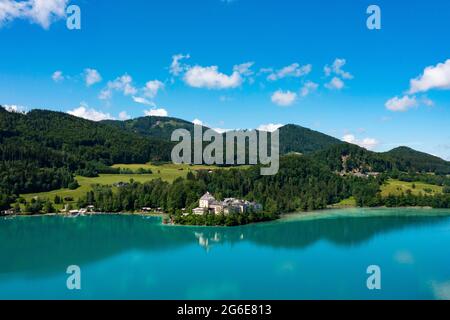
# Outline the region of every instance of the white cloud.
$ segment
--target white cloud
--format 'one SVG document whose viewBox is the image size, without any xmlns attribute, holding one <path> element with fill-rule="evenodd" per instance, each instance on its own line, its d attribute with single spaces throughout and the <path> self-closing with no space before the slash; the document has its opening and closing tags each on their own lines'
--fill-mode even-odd
<svg viewBox="0 0 450 320">
<path fill-rule="evenodd" d="M 68 0 L 28 0 L 26 1 L 0 0 L 0 26 L 1 26 L 16 19 L 26 19 L 41 26 L 45 29 L 48 29 L 53 22 L 63 18 L 66 16 L 65 10 L 68 2 Z"/>
<path fill-rule="evenodd" d="M 348 143 L 356 144 L 357 139 L 356 138 L 353 134 L 347 134 L 341 139 L 344 141 Z"/>
<path fill-rule="evenodd" d="M 227 75 L 219 72 L 217 66 L 204 67 L 200 66 L 194 66 L 187 71 L 184 77 L 184 81 L 190 86 L 196 88 L 220 89 L 224 89 L 235 88 L 241 85 L 243 80 L 240 73 L 237 71 L 233 71 L 232 75 Z"/>
<path fill-rule="evenodd" d="M 373 150 L 375 147 L 379 145 L 379 141 L 373 138 L 365 138 L 361 140 L 355 137 L 355 135 L 351 134 L 347 134 L 341 139 L 344 141 L 348 143 L 355 144 L 360 146 L 369 150 Z"/>
<path fill-rule="evenodd" d="M 136 96 L 133 96 L 132 98 L 134 102 L 141 104 L 152 106 L 156 106 L 155 103 L 152 102 L 145 98 Z"/>
<path fill-rule="evenodd" d="M 298 63 L 294 63 L 270 74 L 267 78 L 267 79 L 271 81 L 275 81 L 288 77 L 300 77 L 306 75 L 310 73 L 312 69 L 312 65 L 310 64 L 302 66 L 301 67 Z M 264 70 L 268 70 L 270 69 L 266 69 Z"/>
<path fill-rule="evenodd" d="M 211 129 L 215 131 L 220 134 L 221 134 L 232 131 L 234 131 L 237 129 L 232 129 L 216 128 Z"/>
<path fill-rule="evenodd" d="M 250 77 L 255 73 L 251 69 L 255 62 L 247 62 L 233 66 L 233 71 L 230 75 L 220 72 L 218 66 L 210 66 L 204 67 L 199 65 L 191 66 L 187 64 L 181 64 L 181 60 L 190 58 L 190 56 L 188 55 L 179 54 L 172 57 L 172 63 L 170 67 L 170 73 L 175 76 L 185 73 L 183 79 L 185 83 L 192 87 L 197 88 L 220 89 L 227 89 L 239 87 L 247 76 L 249 81 L 251 83 L 254 83 L 254 79 Z"/>
<path fill-rule="evenodd" d="M 177 54 L 177 55 L 172 56 L 172 62 L 170 68 L 170 72 L 172 75 L 177 76 L 183 72 L 187 70 L 187 66 L 180 63 L 181 59 L 182 60 L 191 58 L 189 54 L 185 55 L 181 54 Z"/>
<path fill-rule="evenodd" d="M 79 107 L 67 112 L 68 114 L 81 118 L 94 121 L 111 120 L 115 118 L 108 113 L 104 113 L 88 107 L 87 105 L 83 105 Z"/>
<path fill-rule="evenodd" d="M 273 73 L 274 72 L 273 68 L 261 68 L 258 73 L 258 75 L 270 73 Z"/>
<path fill-rule="evenodd" d="M 64 80 L 63 72 L 61 71 L 55 71 L 52 75 L 52 80 L 55 82 L 60 82 Z"/>
<path fill-rule="evenodd" d="M 251 69 L 251 68 L 254 64 L 254 62 L 248 62 L 239 65 L 235 65 L 233 68 L 233 71 L 235 71 L 244 76 L 250 76 L 254 74 L 254 73 Z"/>
<path fill-rule="evenodd" d="M 397 96 L 387 101 L 385 105 L 388 110 L 396 112 L 403 112 L 407 111 L 412 108 L 417 107 L 420 105 L 424 105 L 428 107 L 430 107 L 434 106 L 434 102 L 425 96 L 418 98 L 414 96 L 411 97 L 407 95 L 406 95 L 402 97 L 397 97 Z"/>
<path fill-rule="evenodd" d="M 13 105 L 6 105 L 2 106 L 9 112 L 16 113 L 26 114 L 27 112 L 27 108 L 23 106 Z"/>
<path fill-rule="evenodd" d="M 434 102 L 430 99 L 426 97 L 422 97 L 421 102 L 426 106 L 430 107 L 434 106 Z"/>
<path fill-rule="evenodd" d="M 130 76 L 124 75 L 126 76 L 122 76 L 120 82 L 119 80 L 119 85 L 118 89 L 122 91 L 125 95 L 131 95 L 136 94 L 137 90 L 136 88 L 132 86 L 132 79 Z"/>
<path fill-rule="evenodd" d="M 308 96 L 311 92 L 317 90 L 318 86 L 318 84 L 311 81 L 307 81 L 303 86 L 300 91 L 301 96 L 304 97 Z"/>
<path fill-rule="evenodd" d="M 123 111 L 119 113 L 119 119 L 122 120 L 129 120 L 131 118 L 127 113 L 126 111 Z"/>
<path fill-rule="evenodd" d="M 324 72 L 327 77 L 333 75 L 334 75 L 330 82 L 324 85 L 325 87 L 331 90 L 340 90 L 344 88 L 345 84 L 342 79 L 348 80 L 353 79 L 353 75 L 347 72 L 342 69 L 346 64 L 346 60 L 337 58 L 331 66 L 326 65 L 324 68 Z"/>
<path fill-rule="evenodd" d="M 379 141 L 373 138 L 364 138 L 363 140 L 359 142 L 359 144 L 360 146 L 369 150 L 372 150 L 379 145 Z"/>
<path fill-rule="evenodd" d="M 102 78 L 100 74 L 97 70 L 88 68 L 84 70 L 84 74 L 85 82 L 87 86 L 91 86 L 102 81 Z"/>
<path fill-rule="evenodd" d="M 279 90 L 273 94 L 271 98 L 272 102 L 280 106 L 289 106 L 293 104 L 297 98 L 297 94 L 293 92 L 289 91 L 285 91 Z"/>
<path fill-rule="evenodd" d="M 418 101 L 417 103 L 416 97 L 410 97 L 406 95 L 400 98 L 398 97 L 397 96 L 387 101 L 385 105 L 388 110 L 396 112 L 402 112 L 406 111 L 411 108 L 419 106 L 418 105 Z"/>
<path fill-rule="evenodd" d="M 271 124 L 265 124 L 261 125 L 256 129 L 259 131 L 273 132 L 284 126 L 283 124 L 275 124 L 269 123 Z"/>
<path fill-rule="evenodd" d="M 203 121 L 202 121 L 198 119 L 195 119 L 191 122 L 195 125 L 203 126 Z"/>
<path fill-rule="evenodd" d="M 440 63 L 435 66 L 430 66 L 425 69 L 422 75 L 410 81 L 410 87 L 409 94 L 412 94 L 420 92 L 424 92 L 428 91 L 432 89 L 450 89 L 450 58 L 444 63 Z"/>
<path fill-rule="evenodd" d="M 126 74 L 122 76 L 117 78 L 113 81 L 109 81 L 106 88 L 102 90 L 99 96 L 100 99 L 105 100 L 111 98 L 112 96 L 113 91 L 116 91 L 121 92 L 125 95 L 134 95 L 137 93 L 137 89 L 132 85 L 132 81 L 133 81 L 132 77 Z"/>
<path fill-rule="evenodd" d="M 347 72 L 342 69 L 346 64 L 346 60 L 337 58 L 333 63 L 331 67 L 327 65 L 324 68 L 324 72 L 326 76 L 330 76 L 333 73 L 343 78 L 344 79 L 353 79 L 353 75 L 348 72 Z"/>
<path fill-rule="evenodd" d="M 0 1 L 0 25 L 2 25 L 6 22 L 8 22 L 17 18 L 23 16 L 23 13 L 28 3 L 24 2 L 8 1 L 9 0 L 3 1 L 4 0 Z"/>
<path fill-rule="evenodd" d="M 225 95 L 223 95 L 219 97 L 219 100 L 222 102 L 228 102 L 233 101 L 233 98 L 229 96 Z"/>
<path fill-rule="evenodd" d="M 331 90 L 340 90 L 344 88 L 345 84 L 341 79 L 337 77 L 333 77 L 333 78 L 329 83 L 325 84 L 325 87 Z"/>
<path fill-rule="evenodd" d="M 148 81 L 145 87 L 138 90 L 133 84 L 133 80 L 131 76 L 126 74 L 117 78 L 113 81 L 109 81 L 107 85 L 100 93 L 99 98 L 103 100 L 110 99 L 115 91 L 119 92 L 126 96 L 132 95 L 132 98 L 134 102 L 147 105 L 154 106 L 154 102 L 151 101 L 146 98 L 147 97 L 151 99 L 155 98 L 160 90 L 164 89 L 165 85 L 161 81 L 157 80 Z M 140 95 L 138 97 L 137 95 L 139 91 Z"/>
<path fill-rule="evenodd" d="M 152 109 L 143 111 L 146 116 L 152 116 L 167 117 L 168 115 L 168 111 L 163 108 L 154 108 Z"/>
<path fill-rule="evenodd" d="M 105 89 L 101 91 L 98 97 L 99 99 L 103 100 L 107 100 L 111 98 L 112 96 L 112 90 L 108 89 Z"/>
<path fill-rule="evenodd" d="M 154 80 L 152 81 L 148 81 L 146 84 L 145 88 L 143 89 L 146 96 L 152 99 L 156 97 L 159 91 L 165 88 L 165 84 L 158 80 Z"/>
</svg>

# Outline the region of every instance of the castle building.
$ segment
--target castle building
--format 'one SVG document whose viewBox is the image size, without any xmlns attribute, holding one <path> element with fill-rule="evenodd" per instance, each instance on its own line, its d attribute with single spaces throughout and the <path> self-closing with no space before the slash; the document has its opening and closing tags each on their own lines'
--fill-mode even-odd
<svg viewBox="0 0 450 320">
<path fill-rule="evenodd" d="M 233 198 L 227 198 L 223 201 L 218 201 L 208 192 L 200 198 L 198 208 L 193 209 L 193 213 L 199 215 L 203 215 L 208 213 L 213 214 L 223 214 L 227 215 L 240 213 L 241 214 L 253 212 L 257 212 L 262 211 L 263 208 L 262 205 L 255 202 L 251 202 Z"/>
</svg>

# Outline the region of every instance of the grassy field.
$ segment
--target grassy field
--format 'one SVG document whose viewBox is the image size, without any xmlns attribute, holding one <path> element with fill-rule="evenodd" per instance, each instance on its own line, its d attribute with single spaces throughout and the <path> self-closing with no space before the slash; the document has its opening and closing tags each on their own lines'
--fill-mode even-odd
<svg viewBox="0 0 450 320">
<path fill-rule="evenodd" d="M 99 177 L 91 178 L 76 176 L 76 180 L 79 182 L 80 187 L 75 190 L 65 189 L 61 189 L 48 192 L 30 194 L 26 194 L 20 195 L 28 202 L 33 198 L 47 199 L 53 201 L 56 195 L 57 195 L 64 199 L 64 198 L 69 197 L 73 199 L 73 201 L 64 201 L 67 203 L 74 203 L 81 197 L 85 196 L 87 192 L 91 190 L 92 186 L 97 184 L 106 185 L 111 185 L 115 183 L 122 182 L 129 182 L 131 178 L 138 182 L 144 182 L 149 181 L 153 179 L 158 178 L 156 175 L 144 174 L 140 175 L 136 174 L 126 174 L 122 175 L 106 174 L 101 174 Z M 58 209 L 62 209 L 62 206 L 54 205 Z"/>
<path fill-rule="evenodd" d="M 381 187 L 381 196 L 386 197 L 390 195 L 388 194 L 399 195 L 402 193 L 406 194 L 407 190 L 411 190 L 412 194 L 418 195 L 421 193 L 424 195 L 434 195 L 439 194 L 443 192 L 443 187 L 424 183 L 422 182 L 405 182 L 398 180 L 390 179 L 386 184 Z M 334 208 L 356 207 L 356 201 L 354 197 L 349 198 L 345 199 L 338 203 L 332 206 Z"/>
<path fill-rule="evenodd" d="M 28 202 L 34 198 L 47 199 L 53 201 L 56 195 L 60 196 L 62 198 L 70 197 L 74 199 L 73 204 L 81 197 L 85 196 L 87 192 L 91 190 L 92 186 L 97 184 L 104 185 L 111 185 L 120 182 L 129 182 L 131 178 L 135 181 L 143 183 L 152 180 L 160 178 L 165 181 L 171 182 L 180 177 L 185 177 L 189 171 L 206 170 L 216 170 L 220 168 L 213 166 L 198 166 L 167 164 L 160 165 L 148 164 L 133 164 L 129 165 L 123 164 L 117 164 L 112 167 L 132 170 L 135 172 L 140 168 L 152 170 L 152 174 L 100 174 L 99 177 L 91 178 L 77 176 L 76 179 L 80 186 L 77 190 L 61 189 L 48 192 L 28 194 L 20 195 Z M 58 209 L 62 209 L 62 206 L 54 205 Z"/>
<path fill-rule="evenodd" d="M 422 182 L 405 182 L 398 180 L 390 179 L 387 184 L 383 185 L 381 189 L 381 193 L 384 198 L 390 194 L 399 195 L 402 193 L 406 193 L 407 190 L 411 190 L 413 194 L 417 195 L 421 193 L 425 195 L 433 195 L 438 194 L 443 192 L 443 187 L 424 183 Z"/>
<path fill-rule="evenodd" d="M 336 204 L 335 204 L 331 207 L 336 208 L 341 208 L 356 207 L 356 199 L 354 197 L 350 197 L 350 198 L 345 199 Z"/>
<path fill-rule="evenodd" d="M 154 178 L 160 178 L 166 181 L 171 182 L 176 179 L 180 177 L 185 177 L 189 171 L 206 170 L 215 170 L 220 169 L 216 166 L 194 165 L 187 165 L 183 164 L 179 165 L 171 163 L 167 164 L 160 165 L 156 165 L 149 163 L 147 164 L 119 164 L 113 165 L 113 168 L 118 168 L 131 170 L 136 173 L 140 169 L 152 170 Z"/>
</svg>

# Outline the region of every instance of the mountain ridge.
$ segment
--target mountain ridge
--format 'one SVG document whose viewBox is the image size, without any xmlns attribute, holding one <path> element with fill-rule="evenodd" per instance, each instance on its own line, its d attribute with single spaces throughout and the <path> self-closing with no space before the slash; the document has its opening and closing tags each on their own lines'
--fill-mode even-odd
<svg viewBox="0 0 450 320">
<path fill-rule="evenodd" d="M 62 145 L 73 144 L 74 148 L 84 149 L 90 147 L 102 149 L 114 148 L 114 143 L 123 148 L 122 152 L 131 147 L 129 141 L 133 139 L 133 144 L 140 143 L 151 149 L 160 148 L 161 154 L 144 152 L 144 157 L 115 155 L 101 158 L 109 164 L 118 161 L 126 163 L 137 162 L 145 162 L 145 156 L 149 157 L 148 161 L 169 160 L 170 150 L 174 143 L 169 140 L 174 129 L 185 129 L 193 133 L 194 123 L 182 119 L 171 117 L 146 116 L 123 121 L 119 120 L 105 120 L 97 122 L 73 116 L 63 112 L 36 109 L 25 114 L 10 112 L 0 106 L 0 142 L 11 139 L 22 137 L 28 142 L 32 141 L 54 149 L 62 149 Z M 295 124 L 288 124 L 280 128 L 280 154 L 299 153 L 307 155 L 319 153 L 334 147 L 336 152 L 340 149 L 344 153 L 350 151 L 344 146 L 351 145 L 336 138 L 314 130 Z M 386 152 L 374 152 L 352 144 L 351 152 L 357 152 L 368 158 L 375 156 L 392 161 L 403 170 L 411 169 L 421 171 L 450 173 L 450 162 L 435 156 L 406 147 L 398 147 Z M 94 155 L 86 160 L 100 160 Z"/>
<path fill-rule="evenodd" d="M 96 122 L 76 117 L 65 113 L 46 110 L 33 110 L 26 114 L 10 112 L 0 107 L 0 209 L 7 209 L 19 194 L 43 192 L 66 188 L 79 188 L 75 176 L 94 177 L 101 173 L 120 173 L 117 169 L 110 167 L 114 164 L 143 164 L 149 162 L 170 162 L 171 152 L 176 143 L 170 141 L 169 136 L 173 130 L 182 128 L 191 131 L 194 125 L 187 121 L 175 118 L 145 117 L 124 121 L 106 121 Z M 290 124 L 280 128 L 280 154 L 287 155 L 279 160 L 285 164 L 289 154 L 301 154 L 298 164 L 316 163 L 318 170 L 315 174 L 329 177 L 348 174 L 358 176 L 372 172 L 387 173 L 395 171 L 442 174 L 450 174 L 450 162 L 406 147 L 397 148 L 385 153 L 376 153 L 316 131 L 296 125 Z M 295 175 L 285 181 L 298 178 L 295 170 L 286 170 Z"/>
</svg>

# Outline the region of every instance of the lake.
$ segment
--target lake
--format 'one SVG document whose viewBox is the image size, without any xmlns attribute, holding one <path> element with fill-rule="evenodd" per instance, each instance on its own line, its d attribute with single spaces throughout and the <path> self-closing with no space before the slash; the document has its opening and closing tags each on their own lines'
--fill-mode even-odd
<svg viewBox="0 0 450 320">
<path fill-rule="evenodd" d="M 232 228 L 163 226 L 159 218 L 154 217 L 107 215 L 72 218 L 54 217 L 30 217 L 0 218 L 0 299 L 450 299 L 450 210 L 406 209 L 346 209 L 312 213 L 307 215 L 291 215 L 278 221 Z M 75 264 L 81 268 L 81 290 L 68 291 L 66 268 Z M 378 265 L 381 271 L 381 290 L 369 290 L 366 283 L 369 276 L 366 271 L 369 265 Z"/>
</svg>

